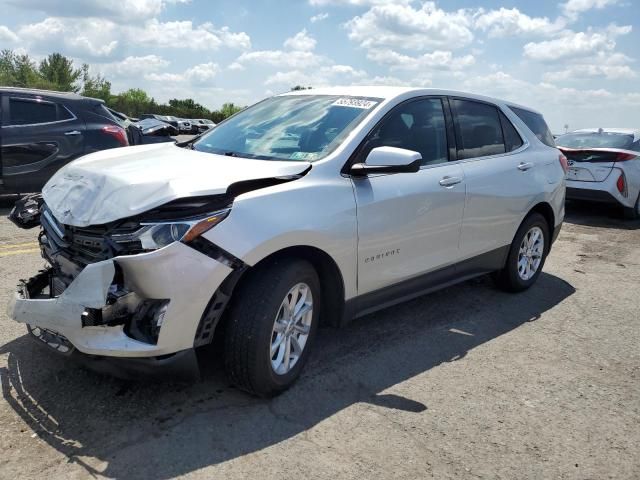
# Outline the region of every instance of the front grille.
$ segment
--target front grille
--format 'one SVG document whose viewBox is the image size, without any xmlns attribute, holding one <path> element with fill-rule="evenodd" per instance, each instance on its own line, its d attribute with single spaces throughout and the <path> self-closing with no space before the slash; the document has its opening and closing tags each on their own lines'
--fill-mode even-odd
<svg viewBox="0 0 640 480">
<path fill-rule="evenodd" d="M 129 221 L 118 222 L 113 224 L 84 227 L 77 227 L 62 224 L 56 220 L 52 213 L 45 207 L 41 218 L 41 222 L 48 245 L 52 249 L 51 254 L 62 254 L 70 260 L 81 265 L 85 265 L 109 259 L 121 255 L 129 255 L 144 252 L 139 242 L 131 242 L 126 244 L 113 242 L 109 236 L 113 234 L 131 233 L 140 228 L 140 223 Z"/>
</svg>

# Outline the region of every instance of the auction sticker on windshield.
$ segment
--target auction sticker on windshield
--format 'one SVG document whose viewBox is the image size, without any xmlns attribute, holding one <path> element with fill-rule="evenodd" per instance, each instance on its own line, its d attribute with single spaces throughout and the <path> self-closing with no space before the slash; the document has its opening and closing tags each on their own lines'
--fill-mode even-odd
<svg viewBox="0 0 640 480">
<path fill-rule="evenodd" d="M 332 106 L 339 106 L 364 109 L 369 109 L 375 106 L 377 102 L 369 100 L 349 97 L 340 98 L 333 103 Z"/>
</svg>

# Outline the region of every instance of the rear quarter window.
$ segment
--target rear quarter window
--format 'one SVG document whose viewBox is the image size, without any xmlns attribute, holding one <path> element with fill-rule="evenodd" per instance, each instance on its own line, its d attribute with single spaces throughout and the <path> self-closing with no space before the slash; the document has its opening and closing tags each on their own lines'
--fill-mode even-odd
<svg viewBox="0 0 640 480">
<path fill-rule="evenodd" d="M 550 147 L 556 148 L 555 141 L 542 115 L 527 110 L 514 107 L 509 107 L 525 124 L 541 142 Z"/>
</svg>

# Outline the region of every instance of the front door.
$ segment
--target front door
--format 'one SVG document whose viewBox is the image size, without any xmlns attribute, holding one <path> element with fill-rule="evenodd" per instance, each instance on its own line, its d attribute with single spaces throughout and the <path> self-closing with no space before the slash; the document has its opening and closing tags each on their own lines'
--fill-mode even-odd
<svg viewBox="0 0 640 480">
<path fill-rule="evenodd" d="M 360 295 L 384 288 L 455 263 L 459 254 L 459 242 L 465 198 L 465 185 L 462 168 L 456 164 L 449 163 L 449 147 L 446 116 L 441 98 L 421 98 L 400 105 L 390 112 L 372 132 L 359 155 L 363 160 L 372 148 L 386 146 L 404 148 L 422 153 L 422 168 L 418 172 L 368 176 L 353 179 L 356 198 L 358 226 L 358 291 Z"/>
</svg>

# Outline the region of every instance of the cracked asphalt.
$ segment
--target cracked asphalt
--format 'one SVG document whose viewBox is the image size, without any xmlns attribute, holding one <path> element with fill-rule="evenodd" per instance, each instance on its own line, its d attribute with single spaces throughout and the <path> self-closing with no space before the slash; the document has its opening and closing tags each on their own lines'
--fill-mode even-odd
<svg viewBox="0 0 640 480">
<path fill-rule="evenodd" d="M 496 291 L 487 278 L 480 278 L 362 318 L 343 330 L 323 329 L 301 380 L 289 391 L 270 401 L 253 398 L 228 386 L 214 348 L 202 354 L 207 367 L 203 381 L 188 385 L 123 381 L 90 372 L 42 348 L 26 336 L 25 327 L 7 319 L 4 306 L 18 280 L 36 272 L 43 264 L 35 248 L 36 230 L 20 231 L 6 220 L 10 198 L 0 202 L 0 376 L 3 398 L 0 403 L 0 478 L 128 478 L 357 478 L 639 479 L 640 473 L 640 222 L 627 222 L 609 208 L 571 204 L 565 225 L 537 285 L 523 294 L 511 295 Z"/>
</svg>

